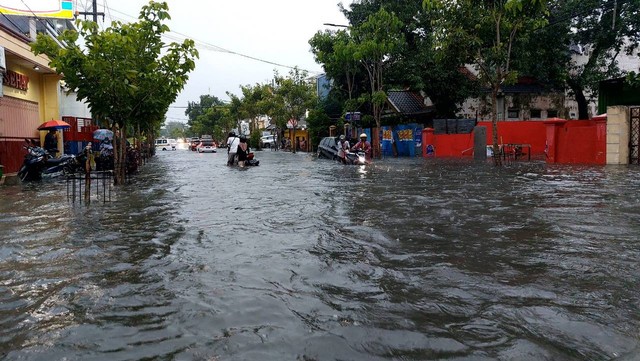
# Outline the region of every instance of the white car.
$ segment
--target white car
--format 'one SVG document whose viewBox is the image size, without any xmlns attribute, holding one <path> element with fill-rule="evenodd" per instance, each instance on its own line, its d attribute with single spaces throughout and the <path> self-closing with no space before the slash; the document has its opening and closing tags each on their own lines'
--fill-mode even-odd
<svg viewBox="0 0 640 361">
<path fill-rule="evenodd" d="M 156 139 L 155 144 L 156 149 L 164 151 L 169 150 L 176 150 L 176 148 L 177 142 L 173 139 L 168 139 L 162 138 L 160 139 Z"/>
<path fill-rule="evenodd" d="M 208 139 L 203 139 L 197 147 L 198 154 L 199 153 L 203 153 L 207 152 L 216 153 L 217 149 L 213 141 Z"/>
<path fill-rule="evenodd" d="M 262 136 L 260 140 L 260 144 L 261 148 L 270 148 L 274 146 L 275 144 L 275 136 L 273 135 L 269 135 L 265 136 Z"/>
</svg>

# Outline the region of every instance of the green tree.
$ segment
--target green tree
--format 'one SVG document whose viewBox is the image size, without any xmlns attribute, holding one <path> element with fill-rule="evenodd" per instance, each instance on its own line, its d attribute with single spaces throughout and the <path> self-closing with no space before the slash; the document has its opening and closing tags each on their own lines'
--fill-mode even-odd
<svg viewBox="0 0 640 361">
<path fill-rule="evenodd" d="M 348 31 L 344 30 L 334 31 L 326 30 L 323 32 L 318 32 L 308 41 L 317 63 L 322 64 L 326 74 L 331 79 L 338 82 L 339 85 L 343 84 L 346 85 L 346 92 L 349 100 L 353 100 L 357 85 L 356 78 L 362 70 L 360 64 L 355 58 L 355 43 Z"/>
<path fill-rule="evenodd" d="M 100 31 L 97 24 L 87 21 L 79 21 L 79 32 L 67 30 L 58 39 L 67 46 L 61 48 L 56 41 L 47 36 L 39 36 L 31 46 L 35 54 L 46 54 L 51 60 L 51 65 L 59 74 L 63 74 L 65 82 L 69 88 L 77 93 L 78 100 L 87 102 L 94 116 L 109 121 L 116 136 L 115 159 L 115 184 L 124 183 L 125 141 L 128 129 L 139 129 L 153 135 L 163 122 L 163 117 L 188 79 L 188 75 L 195 67 L 194 60 L 198 55 L 193 41 L 188 39 L 181 43 L 164 43 L 161 36 L 170 30 L 164 22 L 170 19 L 167 3 L 151 1 L 142 8 L 137 22 L 131 23 L 114 22 L 107 29 Z M 80 37 L 85 40 L 83 48 L 76 43 Z"/>
<path fill-rule="evenodd" d="M 254 131 L 259 134 L 259 129 L 253 129 L 253 120 L 256 120 L 260 116 L 265 115 L 268 108 L 268 99 L 272 90 L 270 85 L 266 84 L 256 84 L 253 86 L 241 86 L 242 95 L 241 112 L 246 118 L 251 120 L 250 125 L 250 131 L 253 135 Z"/>
<path fill-rule="evenodd" d="M 369 81 L 369 100 L 372 106 L 372 114 L 377 128 L 380 129 L 382 109 L 387 99 L 384 86 L 384 70 L 396 59 L 392 56 L 398 53 L 405 43 L 400 34 L 402 23 L 393 13 L 389 13 L 384 8 L 373 14 L 368 16 L 366 21 L 352 28 L 352 35 L 355 40 L 354 58 L 364 67 Z M 372 136 L 374 153 L 377 157 L 380 153 L 380 142 L 377 130 Z"/>
<path fill-rule="evenodd" d="M 317 98 L 315 93 L 315 89 L 311 83 L 307 81 L 308 73 L 299 69 L 296 67 L 289 72 L 288 76 L 281 76 L 276 72 L 274 75 L 274 82 L 275 86 L 271 89 L 267 87 L 263 104 L 263 109 L 269 110 L 269 115 L 276 120 L 278 127 L 285 128 L 288 122 L 291 122 L 295 131 L 299 120 L 305 116 L 307 111 L 315 107 L 317 102 Z M 294 136 L 295 132 L 291 131 L 291 143 L 295 144 Z M 295 152 L 295 147 L 292 147 L 292 151 Z"/>
<path fill-rule="evenodd" d="M 421 90 L 433 101 L 435 109 L 435 116 L 446 118 L 454 117 L 464 100 L 477 93 L 477 82 L 470 80 L 465 73 L 460 71 L 466 60 L 465 55 L 459 53 L 453 47 L 445 51 L 434 46 L 435 36 L 435 26 L 438 20 L 432 12 L 424 10 L 421 2 L 386 0 L 362 0 L 351 3 L 349 11 L 343 8 L 343 12 L 351 24 L 359 24 L 365 21 L 367 17 L 383 8 L 397 16 L 401 23 L 400 34 L 407 46 L 400 47 L 396 54 L 391 56 L 396 59 L 390 63 L 384 75 L 387 88 L 410 89 L 416 91 Z"/>
<path fill-rule="evenodd" d="M 546 23 L 546 0 L 462 0 L 454 2 L 442 0 L 423 0 L 423 7 L 434 14 L 434 19 L 438 19 L 435 32 L 441 36 L 434 45 L 447 51 L 454 48 L 456 53 L 466 54 L 466 59 L 479 70 L 479 81 L 491 91 L 493 127 L 493 145 L 496 164 L 501 164 L 499 153 L 497 121 L 497 98 L 502 86 L 517 81 L 518 73 L 511 66 L 514 46 L 519 38 L 526 38 Z"/>
<path fill-rule="evenodd" d="M 200 116 L 205 114 L 208 109 L 219 106 L 223 106 L 226 104 L 217 97 L 207 94 L 205 95 L 201 95 L 199 101 L 188 102 L 187 109 L 185 110 L 185 114 L 189 119 L 188 125 L 190 125 Z"/>
<path fill-rule="evenodd" d="M 185 124 L 181 122 L 172 121 L 170 122 L 165 122 L 164 128 L 160 134 L 165 137 L 174 138 L 185 138 Z"/>
<path fill-rule="evenodd" d="M 597 93 L 599 82 L 613 77 L 618 77 L 623 75 L 618 65 L 619 56 L 624 53 L 631 54 L 638 49 L 640 41 L 640 1 L 592 0 L 551 0 L 551 5 L 553 22 L 548 31 L 555 34 L 562 33 L 567 34 L 569 44 L 564 44 L 582 49 L 583 61 L 572 60 L 568 65 L 567 84 L 578 104 L 579 119 L 589 119 L 588 107 L 589 101 L 597 98 Z"/>
</svg>

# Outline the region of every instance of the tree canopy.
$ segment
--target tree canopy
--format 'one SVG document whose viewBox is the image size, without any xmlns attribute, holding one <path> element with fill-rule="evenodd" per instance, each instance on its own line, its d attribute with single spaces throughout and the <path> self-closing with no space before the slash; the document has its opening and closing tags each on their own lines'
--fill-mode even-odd
<svg viewBox="0 0 640 361">
<path fill-rule="evenodd" d="M 90 21 L 78 21 L 79 31 L 67 30 L 59 38 L 66 47 L 60 47 L 54 39 L 41 34 L 32 45 L 34 54 L 46 54 L 51 60 L 50 65 L 61 75 L 70 90 L 76 92 L 78 100 L 86 101 L 94 117 L 109 121 L 113 128 L 117 128 L 124 139 L 127 129 L 140 129 L 152 135 L 162 125 L 164 115 L 188 80 L 188 75 L 195 67 L 195 59 L 198 55 L 193 41 L 188 39 L 181 43 L 164 43 L 161 36 L 170 30 L 164 22 L 170 18 L 166 2 L 151 1 L 142 8 L 137 22 L 129 23 L 113 22 L 110 27 L 100 31 L 97 24 Z M 124 167 L 118 167 L 118 163 L 124 163 L 124 153 L 116 151 L 116 183 L 124 180 Z M 77 43 L 81 36 L 84 41 L 83 48 Z M 125 141 L 120 141 L 123 150 Z"/>
</svg>

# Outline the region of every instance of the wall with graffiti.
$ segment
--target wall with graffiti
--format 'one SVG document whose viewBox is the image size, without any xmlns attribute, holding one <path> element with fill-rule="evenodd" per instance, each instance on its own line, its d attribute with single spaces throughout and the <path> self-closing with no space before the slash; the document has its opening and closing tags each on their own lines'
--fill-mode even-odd
<svg viewBox="0 0 640 361">
<path fill-rule="evenodd" d="M 423 126 L 419 124 L 405 124 L 407 125 L 387 126 L 382 127 L 382 152 L 384 156 L 391 156 L 410 157 L 421 156 L 422 138 L 422 134 Z"/>
</svg>

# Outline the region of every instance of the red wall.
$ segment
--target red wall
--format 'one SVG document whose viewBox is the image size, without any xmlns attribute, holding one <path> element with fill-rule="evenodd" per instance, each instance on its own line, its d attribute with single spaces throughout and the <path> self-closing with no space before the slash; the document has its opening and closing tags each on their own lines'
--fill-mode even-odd
<svg viewBox="0 0 640 361">
<path fill-rule="evenodd" d="M 70 124 L 72 126 L 69 128 L 64 130 L 64 141 L 78 141 L 91 142 L 93 139 L 93 131 L 97 130 L 100 127 L 93 125 L 92 119 L 88 118 L 80 118 L 64 116 L 62 120 Z"/>
<path fill-rule="evenodd" d="M 547 130 L 547 136 L 549 147 L 547 161 L 549 163 L 578 164 L 606 164 L 606 117 L 601 117 L 590 120 L 573 120 L 569 121 L 561 120 L 555 120 L 546 122 Z"/>
<path fill-rule="evenodd" d="M 546 127 L 544 121 L 500 121 L 498 124 L 498 144 L 527 144 L 531 145 L 531 150 L 532 156 L 543 156 L 545 151 L 546 133 Z M 485 126 L 487 129 L 487 145 L 493 145 L 493 135 L 492 122 L 478 122 L 478 126 Z"/>
<path fill-rule="evenodd" d="M 544 121 L 500 121 L 498 125 L 499 144 L 530 144 L 532 156 L 536 156 L 540 157 L 544 156 L 546 136 L 546 127 Z M 426 146 L 430 144 L 435 147 L 435 156 L 440 157 L 458 157 L 467 156 L 471 157 L 473 154 L 473 133 L 469 134 L 441 134 L 437 135 L 433 134 L 433 130 L 426 129 L 423 133 L 423 153 L 426 157 Z M 493 145 L 493 135 L 492 122 L 478 122 L 478 126 L 484 126 L 487 130 L 487 145 Z"/>
<path fill-rule="evenodd" d="M 531 156 L 535 158 L 544 158 L 549 163 L 586 164 L 606 164 L 606 117 L 598 117 L 587 121 L 565 120 L 556 118 L 543 121 L 498 121 L 498 144 L 529 144 L 531 148 Z M 432 129 L 428 128 L 423 131 L 423 155 L 427 157 L 426 148 L 429 144 L 435 146 L 435 157 L 469 157 L 473 155 L 473 134 L 443 134 L 435 135 Z M 493 144 L 492 122 L 478 122 L 478 126 L 484 126 L 487 130 L 487 145 Z"/>
<path fill-rule="evenodd" d="M 433 135 L 433 129 L 428 128 L 423 131 L 423 153 L 426 157 L 426 145 L 432 145 L 435 149 L 435 156 L 440 157 L 453 157 L 472 156 L 473 148 L 473 134 L 457 134 Z"/>
<path fill-rule="evenodd" d="M 20 168 L 24 159 L 24 157 L 27 153 L 25 149 L 23 148 L 26 144 L 24 139 L 6 139 L 0 139 L 0 162 L 4 167 L 4 173 L 7 174 L 12 173 L 16 173 Z"/>
</svg>

